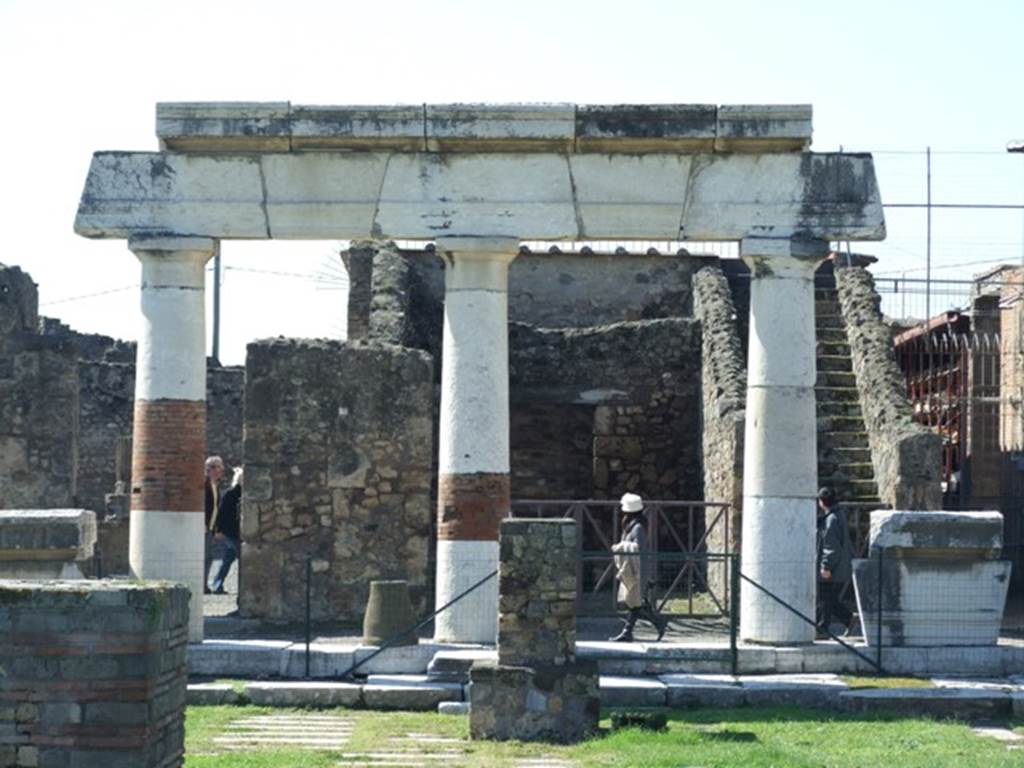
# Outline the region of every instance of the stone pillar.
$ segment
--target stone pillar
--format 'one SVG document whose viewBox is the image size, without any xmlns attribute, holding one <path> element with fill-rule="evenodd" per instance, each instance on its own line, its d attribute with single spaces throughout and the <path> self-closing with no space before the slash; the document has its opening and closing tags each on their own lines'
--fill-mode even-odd
<svg viewBox="0 0 1024 768">
<path fill-rule="evenodd" d="M 813 272 L 828 250 L 825 242 L 752 238 L 741 241 L 741 256 L 751 269 L 751 290 L 744 460 L 741 572 L 798 611 L 813 619 L 815 612 L 815 592 L 817 457 L 815 393 L 816 363 Z M 813 642 L 814 627 L 745 580 L 741 585 L 740 634 L 744 641 L 771 643 Z"/>
<path fill-rule="evenodd" d="M 447 238 L 437 241 L 437 251 L 444 257 L 446 268 L 440 416 L 436 604 L 440 607 L 498 568 L 498 525 L 510 512 L 507 290 L 508 266 L 518 252 L 518 241 L 511 238 Z M 438 641 L 494 643 L 496 639 L 498 582 L 496 577 L 436 617 L 436 637 Z"/>
<path fill-rule="evenodd" d="M 205 319 L 205 265 L 218 246 L 213 239 L 193 237 L 132 238 L 128 245 L 142 263 L 141 306 L 144 322 L 138 342 L 133 437 L 129 560 L 132 576 L 142 579 L 168 579 L 186 584 L 191 589 L 189 628 L 189 642 L 201 642 L 203 634 L 204 540 L 203 464 L 205 455 L 206 392 Z"/>
</svg>

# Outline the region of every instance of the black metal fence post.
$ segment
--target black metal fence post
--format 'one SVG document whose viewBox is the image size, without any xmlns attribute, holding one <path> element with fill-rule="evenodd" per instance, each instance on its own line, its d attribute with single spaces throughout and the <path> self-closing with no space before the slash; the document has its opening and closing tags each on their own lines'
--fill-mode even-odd
<svg viewBox="0 0 1024 768">
<path fill-rule="evenodd" d="M 95 571 L 95 579 L 103 579 L 103 568 L 102 549 L 97 545 L 94 549 Z"/>
<path fill-rule="evenodd" d="M 883 586 L 883 563 L 884 551 L 880 547 L 877 552 L 878 569 L 877 578 L 877 604 L 876 627 L 876 663 L 879 670 L 882 670 L 882 637 L 883 597 L 884 593 Z"/>
<path fill-rule="evenodd" d="M 730 571 L 729 620 L 731 667 L 731 672 L 733 676 L 737 675 L 739 667 L 738 660 L 738 646 L 739 594 L 740 590 L 739 579 L 739 554 L 734 552 L 729 557 Z"/>
<path fill-rule="evenodd" d="M 305 676 L 308 680 L 310 676 L 310 654 L 311 632 L 311 588 L 312 566 L 312 553 L 307 551 L 306 555 L 305 604 Z"/>
</svg>

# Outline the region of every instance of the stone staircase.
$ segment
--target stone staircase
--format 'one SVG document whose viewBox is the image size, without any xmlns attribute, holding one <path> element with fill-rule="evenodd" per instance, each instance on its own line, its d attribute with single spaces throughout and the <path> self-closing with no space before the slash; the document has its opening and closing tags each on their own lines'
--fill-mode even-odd
<svg viewBox="0 0 1024 768">
<path fill-rule="evenodd" d="M 878 503 L 879 499 L 866 429 L 864 424 L 848 340 L 840 309 L 833 274 L 821 270 L 815 279 L 815 311 L 817 350 L 816 408 L 818 431 L 818 470 L 819 486 L 831 485 L 842 502 L 857 504 Z"/>
</svg>

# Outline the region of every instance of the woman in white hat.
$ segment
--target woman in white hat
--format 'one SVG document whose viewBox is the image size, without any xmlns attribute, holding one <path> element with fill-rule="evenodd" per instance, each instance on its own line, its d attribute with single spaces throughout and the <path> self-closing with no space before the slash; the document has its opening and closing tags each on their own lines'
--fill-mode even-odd
<svg viewBox="0 0 1024 768">
<path fill-rule="evenodd" d="M 644 619 L 653 625 L 657 632 L 657 640 L 661 640 L 667 628 L 667 620 L 658 614 L 647 598 L 646 591 L 650 578 L 650 564 L 646 555 L 647 547 L 646 534 L 643 522 L 644 505 L 641 497 L 633 493 L 625 493 L 620 500 L 620 507 L 624 517 L 621 540 L 612 547 L 619 581 L 618 599 L 628 607 L 628 613 L 623 630 L 609 640 L 616 642 L 633 642 L 633 627 L 639 619 Z"/>
</svg>

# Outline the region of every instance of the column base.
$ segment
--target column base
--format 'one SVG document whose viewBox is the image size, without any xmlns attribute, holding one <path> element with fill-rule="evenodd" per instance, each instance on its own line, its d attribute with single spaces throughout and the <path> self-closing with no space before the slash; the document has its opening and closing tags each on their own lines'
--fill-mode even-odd
<svg viewBox="0 0 1024 768">
<path fill-rule="evenodd" d="M 496 570 L 498 566 L 499 550 L 497 541 L 440 540 L 437 544 L 437 572 L 435 605 L 440 608 Z M 496 575 L 435 617 L 435 639 L 440 642 L 495 644 L 497 637 L 498 609 L 498 577 Z"/>
</svg>

